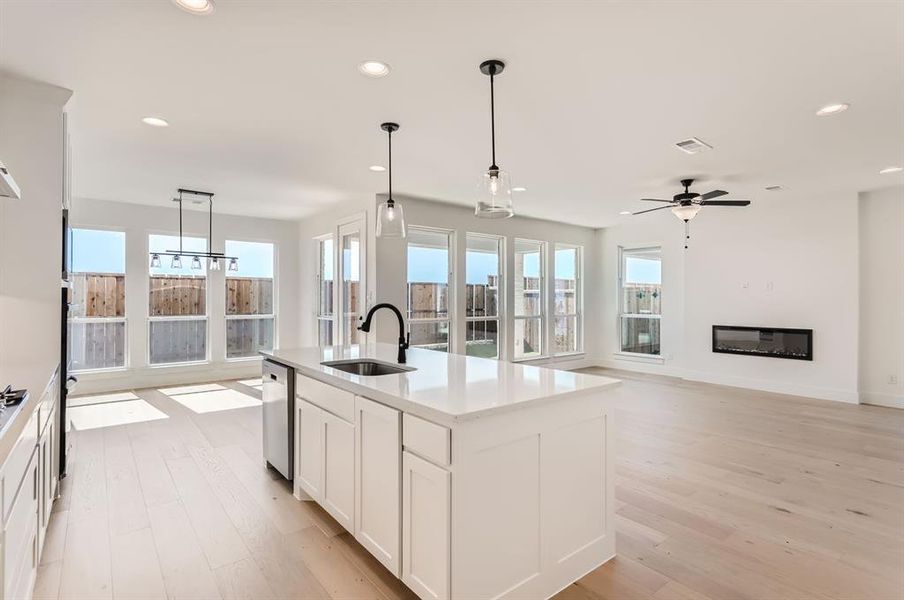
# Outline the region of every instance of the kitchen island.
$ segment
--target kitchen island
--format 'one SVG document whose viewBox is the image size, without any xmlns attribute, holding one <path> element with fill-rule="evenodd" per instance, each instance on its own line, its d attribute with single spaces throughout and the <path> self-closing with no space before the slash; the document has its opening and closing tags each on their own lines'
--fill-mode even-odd
<svg viewBox="0 0 904 600">
<path fill-rule="evenodd" d="M 531 366 L 411 348 L 406 365 L 396 365 L 397 346 L 390 344 L 369 344 L 360 346 L 287 349 L 263 353 L 266 359 L 295 369 L 295 406 L 291 426 L 294 439 L 294 482 L 296 498 L 316 501 L 354 535 L 358 541 L 421 598 L 547 598 L 614 556 L 612 410 L 608 389 L 619 384 L 619 380 Z M 355 374 L 347 363 L 363 359 L 403 371 L 373 376 Z"/>
</svg>

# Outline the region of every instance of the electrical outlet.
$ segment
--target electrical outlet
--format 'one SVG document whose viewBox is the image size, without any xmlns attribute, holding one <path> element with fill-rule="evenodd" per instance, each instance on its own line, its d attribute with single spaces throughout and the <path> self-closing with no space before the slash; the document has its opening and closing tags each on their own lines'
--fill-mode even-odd
<svg viewBox="0 0 904 600">
<path fill-rule="evenodd" d="M 898 376 L 893 374 L 888 376 L 888 383 L 892 385 L 897 385 L 898 383 Z"/>
<path fill-rule="evenodd" d="M 742 289 L 748 289 L 749 287 L 749 282 L 745 281 L 741 284 Z"/>
<path fill-rule="evenodd" d="M 766 290 L 771 292 L 774 288 L 774 285 L 772 281 L 770 281 L 766 283 Z"/>
</svg>

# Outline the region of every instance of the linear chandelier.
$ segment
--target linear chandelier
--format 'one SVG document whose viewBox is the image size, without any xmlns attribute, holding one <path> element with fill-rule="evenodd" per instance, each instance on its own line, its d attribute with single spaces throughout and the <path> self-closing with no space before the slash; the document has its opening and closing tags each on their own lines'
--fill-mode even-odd
<svg viewBox="0 0 904 600">
<path fill-rule="evenodd" d="M 213 193 L 180 188 L 178 191 L 179 197 L 172 200 L 179 203 L 179 249 L 162 252 L 151 252 L 150 268 L 161 268 L 161 256 L 172 256 L 171 269 L 182 269 L 182 257 L 191 258 L 191 268 L 197 270 L 202 268 L 201 259 L 208 259 L 208 266 L 211 271 L 221 271 L 221 261 L 228 261 L 228 271 L 238 271 L 238 258 L 233 256 L 227 256 L 222 252 L 214 252 L 209 250 L 212 246 L 212 209 Z M 209 207 L 207 251 L 203 252 L 187 251 L 183 250 L 183 194 L 206 197 Z"/>
</svg>

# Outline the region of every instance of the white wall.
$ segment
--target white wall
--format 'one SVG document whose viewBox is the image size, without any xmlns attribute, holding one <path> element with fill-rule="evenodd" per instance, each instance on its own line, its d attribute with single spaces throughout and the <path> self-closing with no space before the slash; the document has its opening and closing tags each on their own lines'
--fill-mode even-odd
<svg viewBox="0 0 904 600">
<path fill-rule="evenodd" d="M 904 408 L 904 185 L 861 194 L 859 198 L 860 254 L 860 328 L 859 385 L 861 402 Z"/>
<path fill-rule="evenodd" d="M 78 394 L 180 383 L 188 383 L 236 377 L 256 377 L 260 375 L 259 359 L 229 361 L 225 360 L 225 271 L 209 272 L 208 290 L 209 363 L 179 366 L 149 366 L 147 352 L 148 274 L 148 233 L 178 235 L 178 212 L 176 205 L 160 207 L 85 199 L 73 200 L 71 219 L 73 227 L 117 230 L 126 232 L 126 301 L 128 370 L 103 373 L 84 373 L 79 376 Z M 218 214 L 214 210 L 212 249 L 222 250 L 226 239 L 247 241 L 270 242 L 275 245 L 276 327 L 277 345 L 281 347 L 300 346 L 299 329 L 300 306 L 298 292 L 299 263 L 296 222 L 251 218 Z M 207 211 L 185 210 L 184 235 L 207 238 Z"/>
<path fill-rule="evenodd" d="M 0 197 L 0 386 L 46 385 L 60 358 L 61 217 L 63 178 L 63 132 L 62 109 L 72 92 L 52 85 L 22 79 L 0 72 L 0 156 L 21 188 L 22 197 L 19 201 Z M 39 395 L 42 389 L 31 390 Z"/>
<path fill-rule="evenodd" d="M 850 402 L 857 402 L 858 292 L 858 225 L 857 193 L 840 193 L 808 198 L 789 191 L 779 194 L 764 194 L 745 209 L 705 207 L 692 222 L 688 251 L 683 249 L 683 224 L 668 211 L 625 219 L 625 224 L 601 230 L 601 267 L 604 288 L 601 365 L 678 375 L 694 380 Z M 662 364 L 636 363 L 618 359 L 617 312 L 618 247 L 651 244 L 663 246 L 663 299 Z M 814 332 L 814 358 L 813 362 L 711 353 L 711 327 L 715 324 L 812 328 Z"/>
<path fill-rule="evenodd" d="M 506 280 L 510 282 L 514 267 L 514 239 L 519 238 L 548 242 L 550 247 L 557 242 L 583 246 L 584 299 L 584 348 L 586 356 L 593 357 L 598 353 L 598 307 L 600 283 L 598 279 L 596 237 L 593 229 L 517 216 L 502 220 L 476 219 L 473 207 L 442 203 L 396 195 L 396 199 L 403 205 L 408 226 L 421 226 L 454 230 L 456 291 L 464 288 L 464 275 L 466 236 L 467 232 L 489 234 L 505 237 L 506 258 L 505 265 Z M 374 289 L 376 302 L 392 302 L 404 312 L 406 305 L 407 276 L 406 247 L 405 240 L 381 238 L 376 241 L 377 276 Z M 378 317 L 376 335 L 380 341 L 395 343 L 398 335 L 398 326 L 394 316 L 385 311 Z M 457 325 L 453 333 L 460 341 L 466 336 L 464 294 L 456 294 Z M 557 363 L 561 368 L 572 368 L 593 363 L 583 357 L 562 357 L 555 360 L 533 361 L 539 364 Z M 505 357 L 512 358 L 514 345 L 510 309 L 507 316 L 508 325 L 504 327 Z M 505 292 L 505 310 L 514 305 L 514 287 L 507 284 Z M 379 195 L 375 202 L 380 202 L 385 198 Z"/>
</svg>

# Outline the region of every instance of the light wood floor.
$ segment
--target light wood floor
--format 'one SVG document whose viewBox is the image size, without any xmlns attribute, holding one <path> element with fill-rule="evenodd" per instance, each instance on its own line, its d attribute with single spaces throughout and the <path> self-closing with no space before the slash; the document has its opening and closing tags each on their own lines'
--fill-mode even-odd
<svg viewBox="0 0 904 600">
<path fill-rule="evenodd" d="M 619 400 L 616 520 L 618 557 L 560 593 L 556 600 L 581 600 L 651 598 L 658 600 L 797 599 L 899 600 L 904 597 L 904 411 L 819 401 L 621 373 L 626 383 L 613 392 Z M 290 487 L 261 467 L 259 407 L 197 413 L 211 406 L 209 393 L 166 396 L 158 390 L 139 390 L 137 396 L 151 406 L 127 414 L 165 414 L 168 418 L 74 432 L 70 472 L 54 511 L 36 588 L 36 598 L 414 598 L 320 508 L 293 500 Z M 222 387 L 258 397 L 259 391 L 238 382 L 221 382 Z M 223 390 L 225 401 L 247 397 Z M 119 422 L 124 411 L 114 412 L 111 421 Z"/>
</svg>

